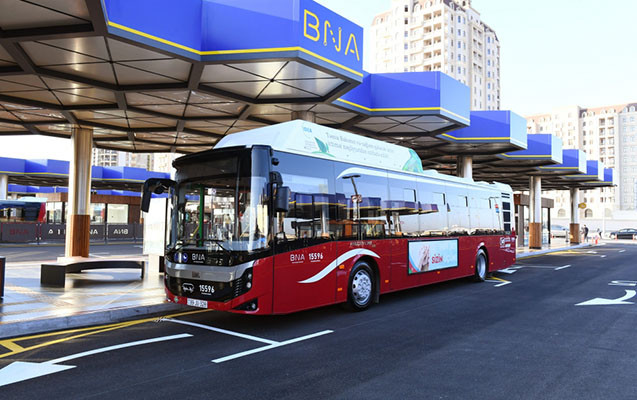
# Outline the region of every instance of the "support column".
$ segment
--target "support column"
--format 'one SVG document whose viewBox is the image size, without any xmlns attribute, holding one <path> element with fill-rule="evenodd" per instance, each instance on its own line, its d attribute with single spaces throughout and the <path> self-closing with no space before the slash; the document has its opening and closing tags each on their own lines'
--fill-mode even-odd
<svg viewBox="0 0 637 400">
<path fill-rule="evenodd" d="M 9 198 L 8 193 L 8 175 L 4 174 L 0 174 L 0 200 L 6 200 Z M 4 217 L 9 215 L 10 209 L 6 209 L 8 210 L 4 210 L 0 211 L 0 215 Z M 2 289 L 1 285 L 0 287 L 0 291 Z"/>
<path fill-rule="evenodd" d="M 571 213 L 571 217 L 569 234 L 570 244 L 580 244 L 581 240 L 579 218 L 579 188 L 571 188 L 570 191 Z"/>
<path fill-rule="evenodd" d="M 458 156 L 457 161 L 457 176 L 460 177 L 468 178 L 472 179 L 472 156 Z"/>
<path fill-rule="evenodd" d="M 518 211 L 518 217 L 516 230 L 517 236 L 517 247 L 524 247 L 525 235 L 525 231 L 524 226 L 525 218 L 524 205 L 520 204 L 517 205 Z"/>
<path fill-rule="evenodd" d="M 316 116 L 314 112 L 308 111 L 293 111 L 292 114 L 292 120 L 297 120 L 295 119 L 303 120 L 309 122 L 316 123 Z"/>
<path fill-rule="evenodd" d="M 84 129 L 74 128 L 72 133 L 73 153 L 69 168 L 68 205 L 68 216 L 66 233 L 65 254 L 66 257 L 89 257 L 90 218 L 89 209 L 90 205 L 91 173 L 92 140 L 93 132 L 89 129 Z"/>
<path fill-rule="evenodd" d="M 0 200 L 7 200 L 8 198 L 8 175 L 4 174 L 0 174 Z"/>
<path fill-rule="evenodd" d="M 542 245 L 541 212 L 541 177 L 532 176 L 530 179 L 529 206 L 530 211 L 529 226 L 529 247 L 532 249 L 541 249 Z"/>
</svg>

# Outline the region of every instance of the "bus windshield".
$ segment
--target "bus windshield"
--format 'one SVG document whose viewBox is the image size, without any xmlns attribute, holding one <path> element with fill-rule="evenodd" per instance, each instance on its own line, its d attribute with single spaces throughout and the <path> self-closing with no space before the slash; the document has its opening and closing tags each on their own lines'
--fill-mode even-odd
<svg viewBox="0 0 637 400">
<path fill-rule="evenodd" d="M 267 175 L 262 172 L 254 171 L 250 167 L 251 161 L 248 157 L 240 158 L 235 156 L 208 161 L 204 167 L 205 177 L 190 179 L 179 184 L 176 191 L 176 245 L 204 248 L 208 251 L 229 251 L 250 252 L 264 249 L 268 247 L 269 218 L 267 196 Z"/>
</svg>

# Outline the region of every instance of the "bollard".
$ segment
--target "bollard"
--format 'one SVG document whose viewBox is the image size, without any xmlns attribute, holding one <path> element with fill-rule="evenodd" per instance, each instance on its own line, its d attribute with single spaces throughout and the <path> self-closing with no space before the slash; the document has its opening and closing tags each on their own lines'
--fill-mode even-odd
<svg viewBox="0 0 637 400">
<path fill-rule="evenodd" d="M 5 273 L 5 269 L 6 261 L 5 257 L 0 257 L 0 298 L 4 298 L 4 291 Z"/>
</svg>

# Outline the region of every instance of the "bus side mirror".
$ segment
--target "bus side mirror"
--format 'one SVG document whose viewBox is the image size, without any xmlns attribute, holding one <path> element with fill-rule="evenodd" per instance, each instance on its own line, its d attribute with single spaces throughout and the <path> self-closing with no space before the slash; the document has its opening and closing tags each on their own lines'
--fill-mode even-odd
<svg viewBox="0 0 637 400">
<path fill-rule="evenodd" d="M 142 195 L 141 208 L 142 211 L 147 213 L 149 210 L 151 195 L 150 191 L 146 190 L 144 190 Z"/>
<path fill-rule="evenodd" d="M 283 183 L 282 175 L 279 173 L 281 172 L 273 171 L 271 172 L 270 173 L 270 182 L 272 185 L 276 185 L 281 186 Z"/>
<path fill-rule="evenodd" d="M 144 182 L 142 194 L 141 209 L 144 212 L 148 212 L 149 210 L 152 193 L 159 194 L 164 193 L 167 188 L 175 186 L 176 182 L 172 180 L 168 179 L 156 178 L 149 178 Z"/>
<path fill-rule="evenodd" d="M 274 207 L 276 212 L 285 212 L 285 213 L 289 211 L 289 207 L 290 187 L 283 186 L 278 188 L 276 194 Z"/>
</svg>

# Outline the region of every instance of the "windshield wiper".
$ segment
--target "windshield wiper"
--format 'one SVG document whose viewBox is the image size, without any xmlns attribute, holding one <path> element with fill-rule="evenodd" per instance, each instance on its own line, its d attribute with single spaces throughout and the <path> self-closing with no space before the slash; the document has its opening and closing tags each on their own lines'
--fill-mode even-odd
<svg viewBox="0 0 637 400">
<path fill-rule="evenodd" d="M 232 255 L 231 251 L 220 244 L 224 242 L 224 240 L 220 239 L 216 239 L 208 238 L 206 239 L 202 239 L 203 242 L 210 242 L 214 243 L 227 254 Z"/>
</svg>

